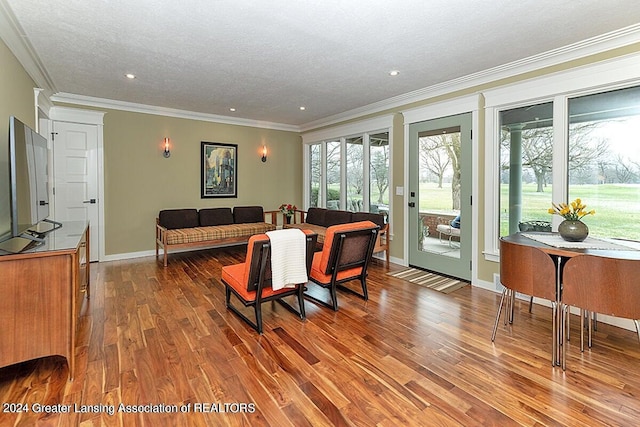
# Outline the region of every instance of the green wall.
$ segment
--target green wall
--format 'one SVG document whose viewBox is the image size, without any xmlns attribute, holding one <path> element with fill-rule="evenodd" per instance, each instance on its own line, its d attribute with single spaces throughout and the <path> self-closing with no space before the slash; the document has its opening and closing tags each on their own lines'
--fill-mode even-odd
<svg viewBox="0 0 640 427">
<path fill-rule="evenodd" d="M 262 205 L 265 211 L 276 210 L 283 202 L 302 205 L 302 171 L 300 165 L 302 161 L 301 139 L 298 133 L 161 116 L 113 110 L 106 110 L 104 121 L 104 174 L 106 255 L 133 253 L 153 249 L 155 240 L 154 224 L 159 210 L 170 208 L 193 208 L 250 205 Z M 201 141 L 238 144 L 237 171 L 238 198 L 200 199 L 200 155 Z M 171 139 L 171 158 L 164 158 L 162 154 L 164 136 Z M 268 159 L 266 163 L 261 162 L 261 151 L 263 144 L 268 148 Z"/>
<path fill-rule="evenodd" d="M 0 40 L 0 153 L 3 153 L 0 157 L 0 236 L 10 231 L 10 201 L 9 168 L 7 157 L 8 149 L 9 117 L 16 116 L 24 123 L 35 129 L 34 90 L 35 84 L 15 57 L 2 40 Z"/>
</svg>

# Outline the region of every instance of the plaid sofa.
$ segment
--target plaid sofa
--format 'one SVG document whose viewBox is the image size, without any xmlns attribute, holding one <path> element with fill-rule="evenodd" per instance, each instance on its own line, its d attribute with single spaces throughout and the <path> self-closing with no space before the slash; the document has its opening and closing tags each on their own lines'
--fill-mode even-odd
<svg viewBox="0 0 640 427">
<path fill-rule="evenodd" d="M 163 266 L 168 266 L 168 249 L 184 249 L 248 243 L 248 238 L 255 234 L 260 234 L 277 229 L 275 224 L 266 222 L 265 214 L 261 206 L 240 206 L 232 208 L 180 209 L 161 210 L 156 221 L 156 258 L 158 258 L 161 247 L 163 251 Z"/>
</svg>

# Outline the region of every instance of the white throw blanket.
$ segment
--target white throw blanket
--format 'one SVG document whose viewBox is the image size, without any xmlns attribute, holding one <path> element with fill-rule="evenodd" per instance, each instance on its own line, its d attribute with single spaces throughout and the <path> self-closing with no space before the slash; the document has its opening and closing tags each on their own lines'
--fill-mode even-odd
<svg viewBox="0 0 640 427">
<path fill-rule="evenodd" d="M 304 232 L 298 229 L 282 229 L 284 230 L 271 231 L 266 233 L 270 239 L 271 249 L 272 289 L 277 290 L 287 287 L 295 287 L 296 284 L 306 283 L 308 280 L 306 268 L 306 236 Z"/>
</svg>

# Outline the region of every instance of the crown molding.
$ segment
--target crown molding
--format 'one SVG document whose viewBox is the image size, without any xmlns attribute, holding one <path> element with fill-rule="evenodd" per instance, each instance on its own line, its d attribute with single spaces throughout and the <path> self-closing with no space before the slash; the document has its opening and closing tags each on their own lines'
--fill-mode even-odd
<svg viewBox="0 0 640 427">
<path fill-rule="evenodd" d="M 11 51 L 37 86 L 50 94 L 55 92 L 55 85 L 47 72 L 35 50 L 32 46 L 23 30 L 12 11 L 5 0 L 0 0 L 0 37 Z"/>
<path fill-rule="evenodd" d="M 376 117 L 323 129 L 302 134 L 303 143 L 312 143 L 335 138 L 347 137 L 353 135 L 365 133 L 371 133 L 390 129 L 393 125 L 393 115 L 384 115 Z"/>
<path fill-rule="evenodd" d="M 234 125 L 295 132 L 299 132 L 298 126 L 263 121 L 252 120 L 198 112 L 134 103 L 61 92 L 51 96 L 51 100 L 55 102 L 62 103 L 108 109 L 125 111 L 179 118 Z"/>
<path fill-rule="evenodd" d="M 322 119 L 300 125 L 300 132 L 306 132 L 321 127 L 329 126 L 364 116 L 398 108 L 439 96 L 471 88 L 496 81 L 564 63 L 640 42 L 640 24 L 636 24 L 556 49 L 472 74 L 393 97 Z"/>
</svg>

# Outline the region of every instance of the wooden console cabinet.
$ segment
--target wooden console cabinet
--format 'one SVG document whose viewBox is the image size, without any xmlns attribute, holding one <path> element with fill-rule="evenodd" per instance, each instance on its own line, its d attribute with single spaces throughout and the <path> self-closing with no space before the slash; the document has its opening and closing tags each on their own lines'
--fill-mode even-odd
<svg viewBox="0 0 640 427">
<path fill-rule="evenodd" d="M 41 246 L 23 253 L 0 256 L 0 367 L 46 356 L 59 355 L 66 357 L 69 367 L 69 379 L 73 380 L 75 372 L 75 354 L 77 322 L 84 299 L 84 293 L 89 299 L 89 237 L 88 222 L 64 222 L 62 228 L 49 233 Z"/>
</svg>

